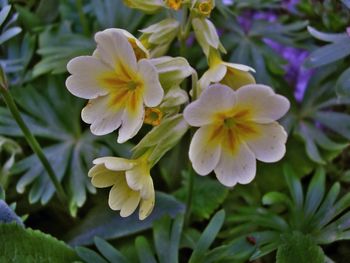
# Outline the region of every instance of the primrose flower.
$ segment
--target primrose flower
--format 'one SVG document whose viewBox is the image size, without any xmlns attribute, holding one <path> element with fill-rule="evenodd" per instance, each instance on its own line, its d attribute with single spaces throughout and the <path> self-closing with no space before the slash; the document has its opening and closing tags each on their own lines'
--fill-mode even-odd
<svg viewBox="0 0 350 263">
<path fill-rule="evenodd" d="M 144 107 L 154 107 L 161 103 L 164 92 L 160 84 L 156 67 L 151 64 L 149 60 L 142 58 L 148 55 L 143 53 L 142 44 L 132 37 L 118 30 L 109 29 L 95 34 L 95 39 L 97 43 L 97 47 L 92 56 L 82 56 L 72 59 L 67 66 L 68 71 L 72 74 L 66 81 L 66 85 L 69 91 L 74 95 L 81 98 L 90 99 L 87 105 L 82 111 L 82 117 L 83 121 L 91 125 L 91 132 L 96 135 L 104 135 L 110 133 L 119 128 L 118 142 L 122 143 L 136 135 L 142 125 L 144 117 L 145 111 Z"/>
<path fill-rule="evenodd" d="M 287 133 L 276 121 L 288 111 L 290 104 L 285 97 L 275 94 L 270 87 L 263 85 L 246 85 L 236 91 L 225 85 L 215 84 L 204 90 L 199 99 L 189 104 L 184 111 L 184 118 L 191 126 L 200 127 L 195 133 L 191 142 L 189 152 L 189 157 L 196 172 L 201 175 L 206 175 L 214 170 L 217 178 L 223 185 L 231 187 L 238 183 L 247 184 L 254 179 L 256 171 L 256 159 L 267 163 L 279 161 L 284 155 Z"/>
<path fill-rule="evenodd" d="M 89 170 L 88 176 L 92 178 L 91 181 L 94 186 L 99 188 L 112 187 L 109 193 L 108 203 L 111 209 L 116 210 L 120 210 L 120 216 L 126 217 L 132 214 L 140 204 L 139 213 L 139 219 L 142 220 L 149 216 L 153 209 L 155 201 L 155 193 L 152 179 L 150 175 L 150 167 L 147 161 L 146 155 L 143 156 L 135 160 L 131 160 L 115 157 L 104 157 L 96 159 L 92 162 L 96 165 Z"/>
<path fill-rule="evenodd" d="M 209 68 L 202 76 L 199 81 L 199 86 L 202 90 L 209 86 L 212 83 L 219 83 L 224 84 L 236 90 L 241 87 L 245 85 L 251 84 L 255 84 L 255 80 L 250 72 L 255 72 L 254 68 L 241 64 L 224 62 L 221 58 L 217 51 L 211 49 L 208 61 L 209 65 Z"/>
<path fill-rule="evenodd" d="M 137 9 L 147 13 L 154 13 L 158 11 L 163 7 L 164 7 L 164 3 L 163 0 L 146 0 L 148 1 L 142 0 L 123 0 L 124 4 L 129 7 Z"/>
</svg>

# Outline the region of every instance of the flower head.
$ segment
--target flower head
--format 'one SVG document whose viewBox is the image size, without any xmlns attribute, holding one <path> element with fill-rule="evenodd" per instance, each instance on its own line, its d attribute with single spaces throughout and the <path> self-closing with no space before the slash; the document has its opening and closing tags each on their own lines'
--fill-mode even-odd
<svg viewBox="0 0 350 263">
<path fill-rule="evenodd" d="M 144 117 L 144 107 L 154 107 L 159 105 L 162 100 L 164 92 L 159 81 L 158 74 L 156 69 L 148 60 L 143 58 L 148 56 L 141 43 L 130 34 L 117 29 L 109 29 L 95 34 L 95 39 L 97 43 L 97 47 L 92 56 L 82 56 L 72 59 L 67 66 L 68 71 L 72 74 L 66 81 L 66 85 L 69 91 L 74 95 L 85 99 L 89 99 L 89 102 L 82 112 L 82 119 L 87 123 L 91 124 L 91 132 L 96 135 L 105 135 L 119 128 L 118 142 L 122 143 L 133 137 L 138 132 L 142 125 Z"/>
<path fill-rule="evenodd" d="M 199 81 L 199 85 L 202 90 L 208 87 L 212 83 L 218 83 L 224 84 L 236 90 L 241 87 L 245 85 L 251 84 L 255 84 L 255 80 L 250 72 L 255 72 L 254 68 L 241 64 L 224 62 L 217 51 L 211 49 L 208 61 L 209 65 L 209 69 L 205 72 Z"/>
<path fill-rule="evenodd" d="M 231 187 L 238 183 L 246 184 L 252 181 L 256 172 L 256 159 L 265 162 L 275 162 L 281 159 L 285 153 L 285 144 L 287 135 L 283 128 L 276 121 L 284 115 L 289 109 L 289 102 L 285 97 L 275 94 L 270 87 L 256 84 L 243 86 L 236 91 L 225 85 L 215 84 L 204 90 L 199 99 L 188 105 L 184 111 L 184 118 L 191 125 L 199 128 L 194 135 L 190 145 L 189 156 L 195 171 L 201 175 L 208 175 L 213 169 L 218 179 L 223 185 Z"/>
<path fill-rule="evenodd" d="M 92 162 L 96 165 L 89 170 L 89 175 L 92 179 L 92 184 L 96 187 L 101 188 L 108 187 L 112 187 L 109 194 L 108 202 L 111 209 L 116 210 L 120 210 L 120 214 L 122 217 L 126 217 L 132 214 L 140 204 L 139 215 L 139 219 L 142 220 L 149 216 L 153 209 L 155 200 L 155 194 L 152 179 L 150 175 L 150 167 L 145 156 L 145 155 L 135 160 L 131 160 L 115 157 L 104 157 L 96 159 Z"/>
</svg>

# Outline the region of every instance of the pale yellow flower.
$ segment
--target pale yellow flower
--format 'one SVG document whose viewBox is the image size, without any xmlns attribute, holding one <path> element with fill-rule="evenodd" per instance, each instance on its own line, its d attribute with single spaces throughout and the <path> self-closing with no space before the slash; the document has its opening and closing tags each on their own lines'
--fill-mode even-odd
<svg viewBox="0 0 350 263">
<path fill-rule="evenodd" d="M 162 101 L 164 92 L 159 81 L 157 70 L 148 59 L 143 59 L 143 57 L 148 55 L 144 51 L 141 43 L 130 35 L 120 30 L 114 29 L 109 29 L 98 33 L 94 36 L 97 43 L 97 48 L 92 56 L 82 56 L 74 58 L 68 63 L 67 68 L 72 75 L 67 79 L 66 84 L 69 91 L 74 95 L 85 99 L 89 99 L 89 102 L 82 112 L 82 120 L 91 125 L 91 132 L 96 135 L 104 135 L 110 133 L 119 128 L 118 142 L 122 143 L 135 136 L 141 127 L 143 122 L 145 112 L 144 107 L 154 107 L 159 105 Z"/>
<path fill-rule="evenodd" d="M 142 11 L 148 13 L 154 13 L 158 11 L 163 7 L 164 7 L 164 3 L 163 0 L 123 0 L 124 4 L 131 8 L 134 8 Z"/>
<path fill-rule="evenodd" d="M 92 178 L 91 181 L 94 186 L 99 188 L 112 187 L 109 194 L 108 204 L 112 210 L 120 210 L 120 214 L 122 217 L 126 217 L 132 214 L 137 208 L 139 205 L 139 219 L 142 220 L 149 216 L 153 209 L 155 201 L 155 194 L 152 179 L 150 175 L 150 168 L 145 155 L 135 160 L 131 160 L 115 157 L 104 157 L 96 159 L 92 162 L 96 165 L 91 168 L 88 175 Z"/>
<path fill-rule="evenodd" d="M 256 71 L 252 68 L 243 64 L 229 63 L 222 60 L 218 52 L 211 49 L 208 61 L 209 65 L 209 68 L 202 76 L 199 81 L 199 85 L 202 91 L 212 83 L 219 83 L 224 84 L 236 90 L 242 86 L 250 84 L 255 84 L 255 80 L 253 76 L 250 72 L 254 72 Z"/>
<path fill-rule="evenodd" d="M 285 146 L 287 135 L 283 128 L 276 121 L 288 111 L 290 105 L 288 100 L 284 97 L 276 94 L 270 87 L 256 84 L 243 86 L 236 91 L 225 85 L 215 84 L 205 89 L 199 98 L 187 106 L 184 111 L 184 118 L 191 126 L 200 127 L 194 135 L 190 145 L 189 156 L 195 171 L 201 175 L 206 175 L 214 170 L 217 178 L 223 185 L 231 187 L 238 183 L 246 184 L 252 181 L 256 172 L 256 159 L 267 163 L 279 161 L 285 155 Z"/>
</svg>

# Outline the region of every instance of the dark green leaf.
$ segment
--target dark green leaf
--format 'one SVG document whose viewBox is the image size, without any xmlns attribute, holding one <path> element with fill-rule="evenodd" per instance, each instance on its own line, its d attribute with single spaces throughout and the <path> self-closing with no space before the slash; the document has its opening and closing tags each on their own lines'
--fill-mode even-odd
<svg viewBox="0 0 350 263">
<path fill-rule="evenodd" d="M 152 213 L 147 219 L 140 221 L 136 213 L 129 217 L 123 218 L 119 216 L 118 212 L 111 210 L 107 205 L 107 200 L 103 203 L 101 203 L 92 209 L 89 212 L 82 222 L 78 222 L 80 223 L 68 233 L 67 238 L 72 245 L 88 245 L 93 244 L 93 240 L 94 236 L 98 236 L 104 239 L 111 239 L 130 235 L 152 227 L 153 222 L 165 215 L 169 215 L 172 217 L 184 212 L 184 205 L 172 197 L 163 193 L 157 193 L 155 207 Z"/>
<path fill-rule="evenodd" d="M 320 247 L 316 245 L 314 241 L 308 236 L 302 234 L 298 232 L 295 232 L 291 234 L 287 234 L 283 236 L 283 243 L 278 249 L 276 257 L 276 263 L 296 263 L 294 262 L 302 263 L 310 263 L 311 258 L 313 263 L 325 263 L 325 257 L 324 253 Z"/>
<path fill-rule="evenodd" d="M 138 255 L 138 256 L 140 263 L 157 263 L 155 259 L 152 251 L 147 240 L 147 239 L 142 236 L 140 236 L 136 238 L 135 243 L 136 248 Z"/>
<path fill-rule="evenodd" d="M 305 214 L 306 216 L 310 216 L 316 211 L 323 199 L 325 191 L 325 172 L 323 168 L 319 167 L 316 171 L 316 172 L 311 181 L 309 184 L 308 190 L 306 196 L 304 207 Z"/>
<path fill-rule="evenodd" d="M 225 210 L 221 210 L 215 214 L 203 232 L 203 233 L 200 237 L 192 254 L 189 260 L 190 263 L 202 262 L 205 258 L 205 254 L 215 239 L 224 222 L 225 216 Z"/>
<path fill-rule="evenodd" d="M 78 259 L 77 257 L 72 249 L 63 242 L 49 235 L 43 233 L 37 230 L 26 229 L 16 224 L 0 224 L 0 262 L 18 262 L 34 263 L 41 262 L 72 262 Z"/>
</svg>

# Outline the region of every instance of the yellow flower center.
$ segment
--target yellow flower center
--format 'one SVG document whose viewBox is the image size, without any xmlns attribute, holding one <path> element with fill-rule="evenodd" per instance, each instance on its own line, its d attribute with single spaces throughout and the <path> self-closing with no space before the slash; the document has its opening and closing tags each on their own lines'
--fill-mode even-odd
<svg viewBox="0 0 350 263">
<path fill-rule="evenodd" d="M 121 64 L 118 64 L 114 72 L 108 72 L 101 76 L 101 86 L 105 87 L 109 92 L 109 106 L 118 109 L 122 107 L 127 107 L 132 113 L 137 111 L 138 102 L 142 99 L 143 88 L 144 84 L 139 75 L 126 66 Z"/>
<path fill-rule="evenodd" d="M 159 109 L 155 108 L 146 108 L 145 114 L 144 123 L 149 124 L 153 126 L 158 126 L 161 122 L 163 115 L 163 114 Z"/>
<path fill-rule="evenodd" d="M 208 16 L 209 16 L 213 8 L 213 6 L 211 2 L 212 1 L 204 1 L 200 3 L 198 7 L 199 12 L 203 15 Z"/>
<path fill-rule="evenodd" d="M 251 121 L 252 112 L 248 109 L 243 108 L 238 106 L 229 111 L 216 114 L 214 118 L 214 122 L 211 133 L 210 138 L 211 143 L 218 143 L 222 145 L 223 149 L 227 150 L 233 154 L 238 151 L 239 147 L 241 141 L 245 141 L 254 138 L 260 134 L 259 128 L 255 123 Z"/>
<path fill-rule="evenodd" d="M 166 0 L 165 2 L 168 7 L 172 9 L 177 11 L 178 10 L 180 9 L 182 4 L 182 0 Z"/>
</svg>

